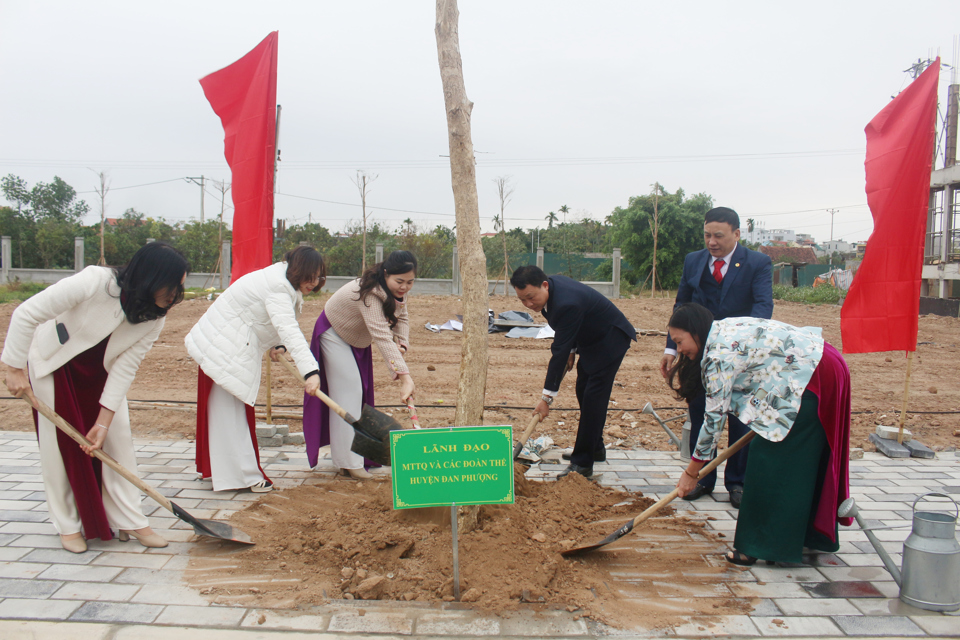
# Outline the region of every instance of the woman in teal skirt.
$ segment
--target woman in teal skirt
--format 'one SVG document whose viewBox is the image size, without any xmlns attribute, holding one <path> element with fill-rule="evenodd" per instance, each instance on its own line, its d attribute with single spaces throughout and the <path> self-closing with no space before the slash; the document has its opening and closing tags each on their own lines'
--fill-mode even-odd
<svg viewBox="0 0 960 640">
<path fill-rule="evenodd" d="M 849 496 L 849 469 L 850 375 L 845 362 L 836 349 L 822 339 L 820 328 L 793 326 L 771 320 L 752 318 L 730 318 L 714 321 L 710 310 L 691 302 L 676 309 L 667 327 L 680 355 L 669 373 L 670 385 L 684 400 L 705 392 L 707 411 L 695 451 L 677 486 L 681 498 L 695 488 L 700 469 L 714 457 L 725 413 L 734 414 L 760 437 L 752 441 L 734 545 L 726 560 L 739 565 L 753 565 L 758 557 L 770 561 L 801 563 L 804 547 L 825 551 L 838 550 L 838 522 L 849 526 L 850 519 L 837 519 L 837 505 Z"/>
</svg>

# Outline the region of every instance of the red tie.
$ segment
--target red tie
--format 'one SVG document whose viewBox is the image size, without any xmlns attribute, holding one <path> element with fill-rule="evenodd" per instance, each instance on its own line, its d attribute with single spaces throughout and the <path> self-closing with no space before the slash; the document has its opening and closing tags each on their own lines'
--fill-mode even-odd
<svg viewBox="0 0 960 640">
<path fill-rule="evenodd" d="M 719 259 L 714 262 L 714 267 L 713 276 L 718 283 L 721 283 L 723 279 L 723 275 L 721 270 L 723 265 L 725 264 L 725 260 Z"/>
</svg>

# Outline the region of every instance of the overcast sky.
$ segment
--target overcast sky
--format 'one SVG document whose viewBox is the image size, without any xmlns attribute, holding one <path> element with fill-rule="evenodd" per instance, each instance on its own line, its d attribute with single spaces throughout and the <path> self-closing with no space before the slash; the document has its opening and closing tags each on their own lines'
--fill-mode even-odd
<svg viewBox="0 0 960 640">
<path fill-rule="evenodd" d="M 460 0 L 460 39 L 467 95 L 475 104 L 472 120 L 482 227 L 489 232 L 498 207 L 494 177 L 509 174 L 516 189 L 505 213 L 508 228 L 545 226 L 545 215 L 566 204 L 574 217 L 603 218 L 658 181 L 670 191 L 702 192 L 771 228 L 789 228 L 829 240 L 831 207 L 836 209 L 834 238 L 866 240 L 873 226 L 863 190 L 864 126 L 911 79 L 902 71 L 919 58 L 941 54 L 945 63 L 954 63 L 954 36 L 960 29 L 960 1 L 702 2 Z M 184 177 L 229 180 L 220 121 L 205 100 L 198 79 L 239 59 L 273 30 L 279 30 L 278 102 L 282 105 L 276 215 L 291 225 L 312 219 L 335 231 L 360 218 L 358 190 L 352 181 L 358 168 L 379 175 L 367 199 L 373 218 L 395 229 L 405 217 L 426 228 L 454 223 L 446 124 L 434 33 L 435 3 L 423 0 L 130 2 L 0 0 L 0 175 L 15 174 L 34 184 L 60 175 L 92 206 L 89 222 L 100 218 L 96 171 L 108 172 L 107 216 L 116 217 L 129 207 L 172 222 L 200 217 L 200 188 Z M 219 191 L 207 183 L 206 217 L 220 213 Z M 940 82 L 942 106 L 952 73 L 944 69 Z"/>
</svg>

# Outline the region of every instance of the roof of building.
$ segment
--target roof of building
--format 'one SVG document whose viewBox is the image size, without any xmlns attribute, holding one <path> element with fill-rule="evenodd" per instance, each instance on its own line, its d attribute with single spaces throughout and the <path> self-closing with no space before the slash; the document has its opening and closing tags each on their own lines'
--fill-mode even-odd
<svg viewBox="0 0 960 640">
<path fill-rule="evenodd" d="M 800 262 L 809 263 L 817 263 L 817 258 L 812 248 L 808 247 L 790 247 L 768 246 L 761 246 L 758 250 L 771 258 L 773 262 L 791 262 L 796 263 Z"/>
</svg>

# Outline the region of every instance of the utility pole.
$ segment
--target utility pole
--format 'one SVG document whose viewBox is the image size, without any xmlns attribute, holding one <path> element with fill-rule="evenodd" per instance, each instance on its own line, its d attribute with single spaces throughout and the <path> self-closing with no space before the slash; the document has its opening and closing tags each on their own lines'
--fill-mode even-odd
<svg viewBox="0 0 960 640">
<path fill-rule="evenodd" d="M 834 215 L 838 212 L 838 209 L 826 209 L 831 215 L 831 224 L 830 241 L 832 242 L 834 238 L 834 227 L 833 223 L 834 219 Z"/>
<path fill-rule="evenodd" d="M 204 220 L 204 193 L 205 177 L 201 175 L 199 178 L 195 177 L 188 177 L 185 179 L 199 185 L 201 188 L 200 215 L 200 223 L 203 224 Z"/>
</svg>

